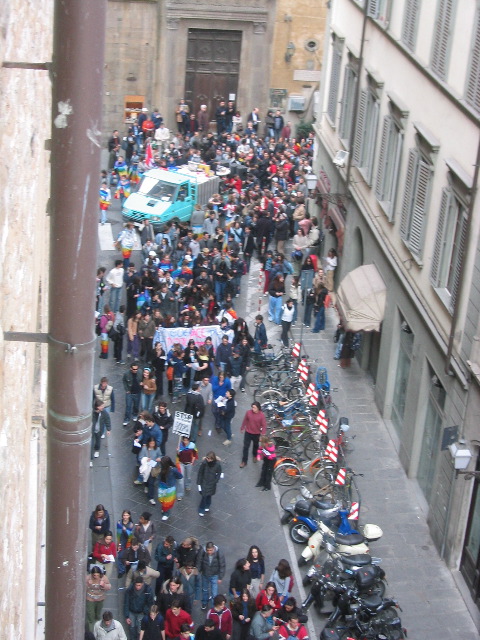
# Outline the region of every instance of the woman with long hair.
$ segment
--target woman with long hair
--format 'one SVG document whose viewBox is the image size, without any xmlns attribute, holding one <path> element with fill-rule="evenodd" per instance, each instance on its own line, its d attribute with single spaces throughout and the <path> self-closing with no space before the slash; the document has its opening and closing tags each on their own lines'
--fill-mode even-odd
<svg viewBox="0 0 480 640">
<path fill-rule="evenodd" d="M 248 589 L 251 583 L 250 562 L 245 558 L 241 558 L 236 563 L 235 568 L 231 575 L 229 587 L 230 594 L 235 598 L 239 597 L 243 590 Z"/>
<path fill-rule="evenodd" d="M 275 586 L 282 604 L 289 598 L 293 588 L 294 582 L 292 571 L 289 562 L 285 559 L 281 559 L 278 563 L 270 578 L 270 580 Z"/>
<path fill-rule="evenodd" d="M 131 358 L 133 354 L 134 361 L 138 361 L 140 353 L 140 339 L 138 333 L 138 328 L 142 315 L 140 311 L 136 311 L 132 316 L 130 316 L 127 322 L 127 359 Z"/>
<path fill-rule="evenodd" d="M 133 534 L 134 525 L 130 509 L 123 510 L 121 519 L 117 521 L 116 526 L 117 556 L 117 563 L 118 575 L 119 579 L 124 574 L 126 570 L 123 558 L 126 550 L 131 546 L 131 542 Z"/>
<path fill-rule="evenodd" d="M 282 301 L 285 290 L 284 274 L 278 274 L 270 284 L 268 291 L 269 295 L 269 307 L 268 311 L 270 320 L 276 324 L 281 325 Z"/>
<path fill-rule="evenodd" d="M 239 597 L 235 598 L 231 603 L 231 609 L 233 620 L 233 631 L 232 636 L 233 640 L 247 640 L 252 619 L 256 611 L 255 601 L 248 589 L 243 589 Z"/>
<path fill-rule="evenodd" d="M 140 409 L 149 413 L 152 413 L 153 404 L 157 388 L 156 382 L 153 371 L 148 367 L 144 367 L 142 379 L 140 382 L 141 391 L 140 400 Z"/>
<path fill-rule="evenodd" d="M 160 468 L 158 492 L 158 499 L 162 508 L 162 520 L 166 522 L 169 518 L 171 509 L 173 508 L 176 498 L 176 481 L 184 476 L 176 469 L 175 465 L 169 456 L 164 456 L 160 462 L 161 467 Z"/>
<path fill-rule="evenodd" d="M 250 592 L 254 598 L 263 589 L 265 574 L 265 564 L 264 557 L 258 546 L 252 545 L 249 550 L 247 555 L 247 559 L 250 563 L 250 570 L 252 578 Z"/>
</svg>

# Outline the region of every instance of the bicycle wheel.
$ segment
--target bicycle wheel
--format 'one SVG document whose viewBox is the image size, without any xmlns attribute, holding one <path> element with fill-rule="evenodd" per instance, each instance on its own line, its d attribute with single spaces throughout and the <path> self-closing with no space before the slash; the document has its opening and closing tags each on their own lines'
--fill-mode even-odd
<svg viewBox="0 0 480 640">
<path fill-rule="evenodd" d="M 261 386 L 255 390 L 254 395 L 254 399 L 262 405 L 266 403 L 277 404 L 284 397 L 282 393 L 274 388 L 266 389 Z"/>
<path fill-rule="evenodd" d="M 322 451 L 322 447 L 320 443 L 312 437 L 312 439 L 308 440 L 304 446 L 304 455 L 310 460 L 311 460 L 320 455 Z"/>
<path fill-rule="evenodd" d="M 282 463 L 274 470 L 273 477 L 274 481 L 278 484 L 282 486 L 291 486 L 296 483 L 299 479 L 301 474 L 299 467 L 292 463 Z"/>
<path fill-rule="evenodd" d="M 289 400 L 295 401 L 301 398 L 305 395 L 305 391 L 304 390 L 303 385 L 293 384 L 295 385 L 292 385 L 286 389 L 286 394 Z"/>
<path fill-rule="evenodd" d="M 329 425 L 332 427 L 336 427 L 338 425 L 339 417 L 339 410 L 337 406 L 332 402 L 326 406 L 326 413 L 329 421 Z"/>
<path fill-rule="evenodd" d="M 280 499 L 280 506 L 284 509 L 289 506 L 293 506 L 297 501 L 297 500 L 303 498 L 298 488 L 294 487 L 286 490 L 281 494 Z"/>
</svg>

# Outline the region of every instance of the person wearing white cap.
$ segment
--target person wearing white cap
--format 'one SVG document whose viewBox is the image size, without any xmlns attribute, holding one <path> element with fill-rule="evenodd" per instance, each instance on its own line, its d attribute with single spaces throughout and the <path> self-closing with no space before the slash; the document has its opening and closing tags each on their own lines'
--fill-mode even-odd
<svg viewBox="0 0 480 640">
<path fill-rule="evenodd" d="M 209 116 L 207 110 L 207 105 L 202 104 L 198 112 L 197 116 L 198 128 L 200 132 L 208 133 L 210 121 Z"/>
</svg>

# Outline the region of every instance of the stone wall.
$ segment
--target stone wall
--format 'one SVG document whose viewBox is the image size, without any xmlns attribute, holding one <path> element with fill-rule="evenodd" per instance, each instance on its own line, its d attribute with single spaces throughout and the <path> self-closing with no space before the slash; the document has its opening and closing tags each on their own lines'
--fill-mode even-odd
<svg viewBox="0 0 480 640">
<path fill-rule="evenodd" d="M 45 490 L 45 431 L 41 425 L 45 412 L 46 374 L 46 346 L 24 341 L 18 342 L 4 339 L 4 331 L 47 332 L 48 244 L 49 155 L 45 145 L 50 136 L 51 86 L 48 70 L 29 67 L 51 61 L 53 10 L 52 0 L 37 4 L 22 0 L 12 0 L 1 10 L 0 49 L 3 65 L 0 71 L 0 90 L 2 97 L 2 123 L 0 138 L 3 161 L 0 170 L 1 190 L 0 223 L 0 484 L 2 488 L 3 523 L 2 540 L 2 565 L 8 573 L 8 579 L 2 581 L 4 588 L 0 590 L 0 629 L 5 640 L 40 637 L 44 610 L 36 604 L 43 600 L 41 567 L 42 563 L 42 538 Z"/>
</svg>

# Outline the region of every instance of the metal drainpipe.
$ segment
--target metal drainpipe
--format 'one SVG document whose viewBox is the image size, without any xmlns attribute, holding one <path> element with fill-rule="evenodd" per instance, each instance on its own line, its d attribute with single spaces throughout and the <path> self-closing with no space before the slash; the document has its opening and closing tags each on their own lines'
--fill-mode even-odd
<svg viewBox="0 0 480 640">
<path fill-rule="evenodd" d="M 100 123 L 102 101 L 106 2 L 97 0 L 55 0 L 54 13 L 51 180 L 51 202 L 48 375 L 46 549 L 46 614 L 45 637 L 51 640 L 80 640 L 84 638 L 85 602 L 85 579 L 88 521 L 89 459 L 91 435 L 93 364 L 95 337 L 93 328 L 95 275 L 97 253 L 98 198 L 100 159 Z"/>
<path fill-rule="evenodd" d="M 465 277 L 464 268 L 466 261 L 466 250 L 461 254 L 460 273 L 460 279 L 458 293 L 455 302 L 450 331 L 446 358 L 445 365 L 445 373 L 450 375 L 450 368 L 455 338 L 455 334 L 459 316 L 460 304 L 463 298 L 467 293 L 464 288 Z M 478 188 L 478 182 L 480 166 L 480 140 L 479 138 L 472 188 L 472 193 L 469 204 L 467 222 L 466 237 L 469 238 L 471 234 L 471 230 L 473 222 L 474 207 Z M 477 243 L 471 249 L 477 251 Z"/>
<path fill-rule="evenodd" d="M 363 67 L 363 55 L 368 14 L 368 10 L 369 2 L 364 2 L 363 19 L 359 57 L 358 68 L 358 72 L 352 117 L 352 125 L 349 140 L 349 152 L 346 175 L 345 182 L 347 197 L 351 197 L 349 193 L 349 189 L 351 169 L 353 160 L 354 144 L 356 132 L 359 101 L 361 86 L 361 75 Z"/>
</svg>

